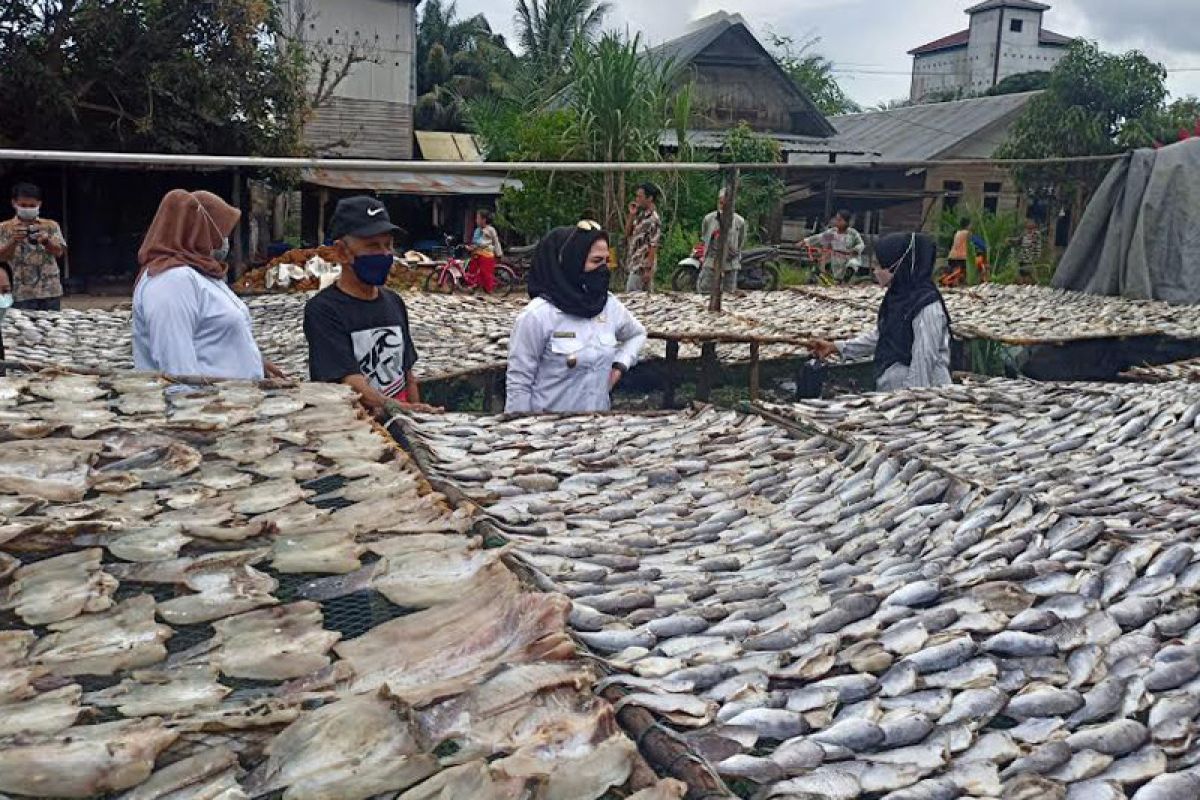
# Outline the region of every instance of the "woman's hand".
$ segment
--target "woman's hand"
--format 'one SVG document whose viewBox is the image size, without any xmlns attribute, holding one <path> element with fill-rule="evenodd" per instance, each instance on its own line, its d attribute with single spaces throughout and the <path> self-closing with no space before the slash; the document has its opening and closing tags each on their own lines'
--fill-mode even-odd
<svg viewBox="0 0 1200 800">
<path fill-rule="evenodd" d="M 837 346 L 833 342 L 826 340 L 817 340 L 809 344 L 810 352 L 817 358 L 821 360 L 826 360 L 839 353 Z"/>
<path fill-rule="evenodd" d="M 289 376 L 281 369 L 272 363 L 264 359 L 263 364 L 264 373 L 267 378 L 278 380 L 290 380 Z"/>
<path fill-rule="evenodd" d="M 616 368 L 612 368 L 610 372 L 609 385 L 610 393 L 619 383 L 623 377 L 622 371 Z"/>
</svg>

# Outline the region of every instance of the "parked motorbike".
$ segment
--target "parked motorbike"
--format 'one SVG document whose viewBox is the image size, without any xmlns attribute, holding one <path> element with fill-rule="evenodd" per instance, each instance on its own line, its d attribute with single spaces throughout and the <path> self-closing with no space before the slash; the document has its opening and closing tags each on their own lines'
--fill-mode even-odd
<svg viewBox="0 0 1200 800">
<path fill-rule="evenodd" d="M 781 282 L 780 270 L 775 261 L 780 257 L 781 251 L 778 246 L 762 246 L 749 249 L 742 254 L 737 286 L 738 290 L 751 290 L 774 291 L 780 288 Z M 698 244 L 693 250 L 691 256 L 680 261 L 672 277 L 672 287 L 675 291 L 686 292 L 696 291 L 706 249 L 704 244 Z"/>
</svg>

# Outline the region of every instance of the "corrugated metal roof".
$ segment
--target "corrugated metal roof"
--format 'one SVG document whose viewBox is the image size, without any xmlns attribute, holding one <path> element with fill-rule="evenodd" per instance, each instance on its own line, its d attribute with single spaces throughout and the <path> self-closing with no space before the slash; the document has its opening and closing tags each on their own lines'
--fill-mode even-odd
<svg viewBox="0 0 1200 800">
<path fill-rule="evenodd" d="M 415 134 L 423 159 L 429 161 L 457 161 L 478 163 L 484 161 L 476 137 L 470 134 L 434 131 L 416 131 Z"/>
<path fill-rule="evenodd" d="M 303 177 L 304 182 L 328 188 L 353 191 L 370 191 L 386 194 L 433 196 L 498 196 L 504 188 L 522 188 L 522 182 L 504 177 L 473 174 L 400 172 L 394 171 L 340 171 L 324 169 L 304 170 Z"/>
<path fill-rule="evenodd" d="M 838 130 L 838 135 L 829 142 L 831 147 L 847 151 L 857 150 L 878 153 L 878 157 L 866 156 L 839 157 L 838 163 L 852 163 L 856 161 L 911 162 L 935 159 L 970 137 L 1007 118 L 1018 114 L 1039 92 L 1014 94 L 904 107 L 895 109 L 838 116 L 829 119 Z M 819 157 L 793 158 L 793 163 L 822 163 Z"/>
<path fill-rule="evenodd" d="M 858 155 L 879 155 L 874 151 L 864 150 L 860 148 L 846 146 L 834 139 L 784 134 L 763 133 L 757 135 L 774 140 L 785 154 L 796 153 L 839 154 L 846 153 Z M 692 130 L 687 132 L 688 143 L 696 148 L 707 150 L 718 150 L 724 147 L 729 131 Z M 674 149 L 678 148 L 678 137 L 676 131 L 664 131 L 660 139 L 660 147 Z"/>
</svg>

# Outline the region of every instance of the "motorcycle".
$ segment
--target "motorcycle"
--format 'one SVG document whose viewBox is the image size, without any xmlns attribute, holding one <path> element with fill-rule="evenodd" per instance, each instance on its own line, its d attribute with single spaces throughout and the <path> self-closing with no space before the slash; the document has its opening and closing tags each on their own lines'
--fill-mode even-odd
<svg viewBox="0 0 1200 800">
<path fill-rule="evenodd" d="M 782 255 L 778 246 L 763 246 L 749 249 L 742 254 L 741 267 L 738 273 L 737 289 L 742 290 L 751 290 L 774 291 L 780 288 L 781 282 L 780 270 L 775 261 Z M 672 289 L 681 292 L 692 292 L 696 291 L 706 249 L 702 243 L 695 246 L 690 257 L 680 261 L 672 277 Z"/>
</svg>

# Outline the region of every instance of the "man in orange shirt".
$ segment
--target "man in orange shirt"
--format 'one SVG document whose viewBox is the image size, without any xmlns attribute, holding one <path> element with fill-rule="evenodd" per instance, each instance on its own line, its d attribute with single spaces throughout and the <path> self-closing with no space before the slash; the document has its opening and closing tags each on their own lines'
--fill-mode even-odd
<svg viewBox="0 0 1200 800">
<path fill-rule="evenodd" d="M 961 218 L 959 226 L 959 230 L 955 233 L 952 246 L 948 256 L 947 269 L 947 274 L 943 281 L 943 285 L 951 286 L 960 285 L 966 281 L 966 271 L 971 233 L 971 221 L 967 218 Z"/>
</svg>

